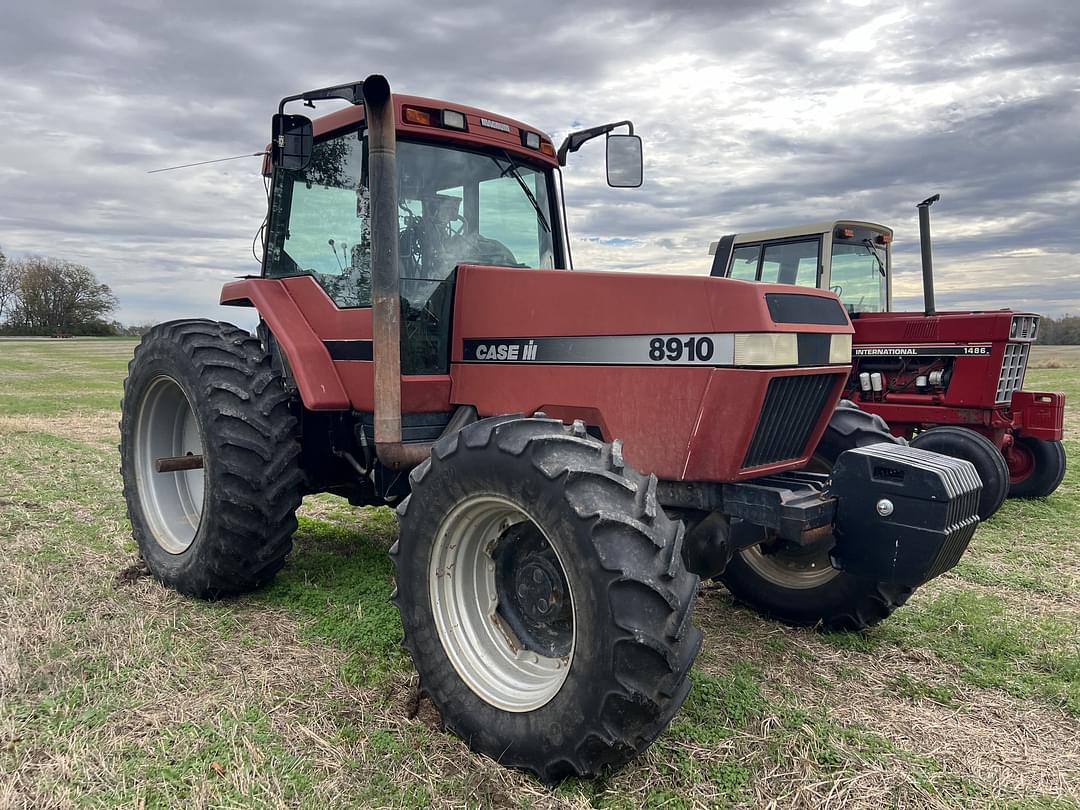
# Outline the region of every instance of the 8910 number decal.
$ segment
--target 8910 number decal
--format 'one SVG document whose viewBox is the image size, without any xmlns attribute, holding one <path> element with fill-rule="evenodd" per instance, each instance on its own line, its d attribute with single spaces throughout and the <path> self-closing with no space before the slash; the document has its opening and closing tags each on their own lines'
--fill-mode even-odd
<svg viewBox="0 0 1080 810">
<path fill-rule="evenodd" d="M 712 338 L 705 336 L 690 336 L 685 339 L 673 336 L 668 338 L 659 337 L 651 338 L 649 346 L 649 359 L 655 362 L 669 361 L 674 362 L 684 361 L 689 362 L 707 362 L 713 359 L 715 351 L 715 346 Z"/>
</svg>

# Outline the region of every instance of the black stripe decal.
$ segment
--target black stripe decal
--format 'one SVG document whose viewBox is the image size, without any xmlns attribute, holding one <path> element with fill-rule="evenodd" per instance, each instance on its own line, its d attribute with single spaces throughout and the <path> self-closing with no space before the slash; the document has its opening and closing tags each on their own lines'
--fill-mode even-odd
<svg viewBox="0 0 1080 810">
<path fill-rule="evenodd" d="M 336 361 L 373 361 L 373 344 L 371 340 L 326 340 L 324 343 L 332 359 Z"/>
<path fill-rule="evenodd" d="M 916 357 L 961 356 L 990 356 L 992 347 L 990 343 L 982 344 L 948 345 L 857 345 L 853 347 L 852 355 L 857 358 L 882 357 Z"/>
<path fill-rule="evenodd" d="M 799 366 L 810 366 L 829 365 L 831 334 L 825 333 L 799 333 L 797 337 L 798 360 Z"/>
</svg>

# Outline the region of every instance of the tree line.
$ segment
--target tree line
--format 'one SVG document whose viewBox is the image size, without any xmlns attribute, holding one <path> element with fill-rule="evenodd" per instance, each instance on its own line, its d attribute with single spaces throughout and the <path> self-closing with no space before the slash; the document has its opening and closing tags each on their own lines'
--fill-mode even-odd
<svg viewBox="0 0 1080 810">
<path fill-rule="evenodd" d="M 0 249 L 0 331 L 7 334 L 56 336 L 79 335 L 114 335 L 126 330 L 108 317 L 117 307 L 117 300 L 108 286 L 100 282 L 89 268 L 64 260 L 36 256 L 9 260 Z"/>
<path fill-rule="evenodd" d="M 1080 316 L 1066 315 L 1059 318 L 1042 317 L 1036 343 L 1050 345 L 1080 345 Z"/>
</svg>

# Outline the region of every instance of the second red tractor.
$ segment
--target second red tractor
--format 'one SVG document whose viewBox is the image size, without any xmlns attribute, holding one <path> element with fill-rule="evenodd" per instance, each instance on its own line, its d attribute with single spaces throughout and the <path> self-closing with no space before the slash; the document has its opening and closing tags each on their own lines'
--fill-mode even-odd
<svg viewBox="0 0 1080 810">
<path fill-rule="evenodd" d="M 1039 335 L 1039 315 L 1008 310 L 938 312 L 935 307 L 928 209 L 938 199 L 936 195 L 919 205 L 925 305 L 923 311 L 895 311 L 892 300 L 892 229 L 876 223 L 841 220 L 726 236 L 713 246 L 712 276 L 830 289 L 838 295 L 851 316 L 854 329 L 852 368 L 843 396 L 865 411 L 882 417 L 894 435 L 911 440 L 913 445 L 967 459 L 976 465 L 984 485 L 979 514 L 985 521 L 1007 497 L 1043 497 L 1052 493 L 1063 480 L 1066 462 L 1063 440 L 1064 393 L 1025 391 L 1023 385 L 1032 346 Z"/>
</svg>

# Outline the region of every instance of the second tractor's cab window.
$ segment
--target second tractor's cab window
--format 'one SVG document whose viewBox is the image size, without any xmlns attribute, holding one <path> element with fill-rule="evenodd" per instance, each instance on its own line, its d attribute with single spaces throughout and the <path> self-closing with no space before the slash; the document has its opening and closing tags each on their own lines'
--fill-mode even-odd
<svg viewBox="0 0 1080 810">
<path fill-rule="evenodd" d="M 757 280 L 757 272 L 760 261 L 761 245 L 749 245 L 740 247 L 734 249 L 730 267 L 729 277 L 742 280 L 753 281 Z"/>
<path fill-rule="evenodd" d="M 834 229 L 830 267 L 829 287 L 840 299 L 850 314 L 865 312 L 881 312 L 887 310 L 887 275 L 889 271 L 891 233 L 863 223 L 842 223 Z"/>
<path fill-rule="evenodd" d="M 849 244 L 834 242 L 833 246 L 829 286 L 837 294 L 849 313 L 885 311 L 884 256 L 874 254 L 874 249 L 866 244 Z"/>
<path fill-rule="evenodd" d="M 813 239 L 794 241 L 766 245 L 759 280 L 765 282 L 791 284 L 796 284 L 801 286 L 816 287 L 818 279 L 819 253 L 819 239 Z"/>
</svg>

